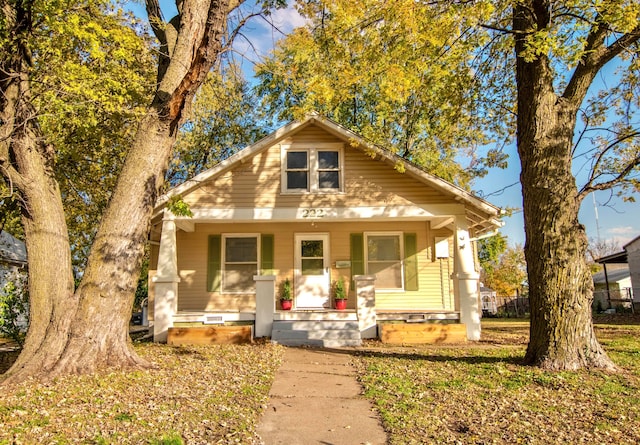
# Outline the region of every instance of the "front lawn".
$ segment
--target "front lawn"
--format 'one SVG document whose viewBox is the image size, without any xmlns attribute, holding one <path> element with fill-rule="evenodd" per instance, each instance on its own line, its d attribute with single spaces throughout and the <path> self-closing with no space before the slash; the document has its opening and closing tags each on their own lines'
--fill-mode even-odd
<svg viewBox="0 0 640 445">
<path fill-rule="evenodd" d="M 597 334 L 614 361 L 624 368 L 624 372 L 614 375 L 598 372 L 546 372 L 521 364 L 528 338 L 528 322 L 516 320 L 483 320 L 483 341 L 476 344 L 445 347 L 430 346 L 399 348 L 378 347 L 371 352 L 361 354 L 356 361 L 365 394 L 379 410 L 392 444 L 452 443 L 467 444 L 640 444 L 640 324 L 596 324 Z"/>
<path fill-rule="evenodd" d="M 637 319 L 609 318 L 596 318 L 598 336 L 610 355 L 625 371 L 617 375 L 586 371 L 550 373 L 520 364 L 528 337 L 527 321 L 494 319 L 483 321 L 483 341 L 464 345 L 407 347 L 387 346 L 377 342 L 366 343 L 370 350 L 354 353 L 354 360 L 366 395 L 379 410 L 392 444 L 434 444 L 447 443 L 470 444 L 640 444 L 640 324 Z M 89 376 L 61 378 L 49 384 L 30 383 L 8 388 L 0 386 L 0 444 L 188 444 L 231 443 L 250 444 L 257 442 L 255 430 L 266 404 L 268 392 L 282 357 L 283 348 L 270 344 L 200 347 L 174 347 L 148 343 L 135 346 L 140 354 L 158 365 L 157 369 L 127 373 L 117 372 Z"/>
<path fill-rule="evenodd" d="M 0 444 L 154 444 L 158 445 L 201 444 L 250 444 L 258 440 L 254 429 L 266 404 L 267 396 L 282 356 L 282 348 L 271 344 L 204 347 L 174 347 L 147 343 L 135 346 L 139 354 L 158 365 L 158 369 L 126 373 L 118 372 L 89 376 L 61 378 L 50 384 L 38 384 L 28 383 L 10 388 L 0 387 Z"/>
</svg>

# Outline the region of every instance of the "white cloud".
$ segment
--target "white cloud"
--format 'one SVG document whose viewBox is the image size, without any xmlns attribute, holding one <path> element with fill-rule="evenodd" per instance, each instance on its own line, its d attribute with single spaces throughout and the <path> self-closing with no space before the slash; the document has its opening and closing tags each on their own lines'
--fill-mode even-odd
<svg viewBox="0 0 640 445">
<path fill-rule="evenodd" d="M 253 64 L 268 56 L 270 52 L 278 41 L 290 33 L 297 27 L 304 26 L 306 21 L 289 2 L 288 8 L 274 10 L 270 15 L 262 17 L 255 17 L 246 24 L 242 31 L 242 36 L 238 36 L 235 40 L 233 45 L 235 54 L 236 53 L 248 79 L 253 78 Z M 252 5 L 246 12 L 255 12 L 256 5 Z"/>
<path fill-rule="evenodd" d="M 280 9 L 273 12 L 271 16 L 273 24 L 282 32 L 285 34 L 289 33 L 295 28 L 303 26 L 306 24 L 307 20 L 299 14 L 297 10 L 293 6 L 289 5 L 286 9 Z"/>
<path fill-rule="evenodd" d="M 620 235 L 625 236 L 634 234 L 637 230 L 634 227 L 630 226 L 625 226 L 623 227 L 616 227 L 608 229 L 607 228 L 607 233 L 609 233 L 613 235 Z"/>
<path fill-rule="evenodd" d="M 306 21 L 290 3 L 287 8 L 275 10 L 269 15 L 264 17 L 254 19 L 250 25 L 246 28 L 245 34 L 249 41 L 244 43 L 248 47 L 252 47 L 251 52 L 259 58 L 266 56 L 271 50 L 277 42 L 298 27 L 305 25 Z"/>
<path fill-rule="evenodd" d="M 608 236 L 608 241 L 622 250 L 623 246 L 627 244 L 637 236 L 638 232 L 637 228 L 630 226 L 621 226 L 617 227 L 609 228 L 605 231 Z"/>
</svg>

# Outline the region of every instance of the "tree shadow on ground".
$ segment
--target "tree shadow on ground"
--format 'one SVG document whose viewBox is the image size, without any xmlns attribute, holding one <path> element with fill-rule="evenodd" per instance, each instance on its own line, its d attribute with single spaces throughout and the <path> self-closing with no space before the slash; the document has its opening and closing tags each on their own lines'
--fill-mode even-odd
<svg viewBox="0 0 640 445">
<path fill-rule="evenodd" d="M 416 360 L 430 362 L 457 362 L 471 364 L 490 364 L 501 363 L 517 365 L 524 365 L 524 355 L 520 356 L 495 356 L 478 354 L 474 355 L 474 349 L 468 348 L 469 355 L 458 355 L 454 352 L 467 347 L 461 344 L 460 348 L 450 348 L 452 353 L 447 353 L 447 349 L 439 349 L 437 354 L 431 352 L 427 350 L 417 351 L 370 349 L 351 350 L 343 349 L 318 349 L 319 352 L 327 352 L 351 355 L 358 357 L 380 358 L 404 360 Z M 400 347 L 399 348 L 405 349 L 408 347 Z"/>
</svg>

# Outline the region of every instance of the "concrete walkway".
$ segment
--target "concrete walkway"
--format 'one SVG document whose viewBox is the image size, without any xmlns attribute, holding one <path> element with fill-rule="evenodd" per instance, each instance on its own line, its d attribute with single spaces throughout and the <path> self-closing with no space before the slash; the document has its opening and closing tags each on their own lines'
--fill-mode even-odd
<svg viewBox="0 0 640 445">
<path fill-rule="evenodd" d="M 351 445 L 362 444 L 378 445 L 387 443 L 387 437 L 370 402 L 361 395 L 362 389 L 356 378 L 355 371 L 350 362 L 351 357 L 347 351 L 295 348 L 288 348 L 269 394 L 269 405 L 257 429 L 264 445 L 295 444 Z"/>
</svg>

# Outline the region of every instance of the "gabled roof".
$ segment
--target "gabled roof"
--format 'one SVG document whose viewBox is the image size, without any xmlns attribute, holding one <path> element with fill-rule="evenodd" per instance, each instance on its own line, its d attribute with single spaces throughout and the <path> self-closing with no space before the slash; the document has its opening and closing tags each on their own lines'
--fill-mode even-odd
<svg viewBox="0 0 640 445">
<path fill-rule="evenodd" d="M 360 150 L 374 159 L 378 158 L 399 170 L 401 170 L 427 185 L 451 197 L 455 200 L 466 205 L 468 218 L 477 222 L 484 221 L 484 228 L 476 231 L 481 233 L 501 227 L 503 223 L 497 219 L 503 213 L 501 209 L 457 186 L 428 172 L 416 165 L 388 150 L 369 142 L 350 130 L 335 122 L 316 113 L 311 113 L 302 120 L 290 122 L 259 141 L 245 148 L 211 168 L 175 187 L 159 198 L 154 209 L 154 215 L 158 215 L 170 199 L 183 196 L 194 190 L 207 180 L 216 176 L 284 139 L 311 125 L 315 125 L 349 143 L 352 148 Z"/>
</svg>

